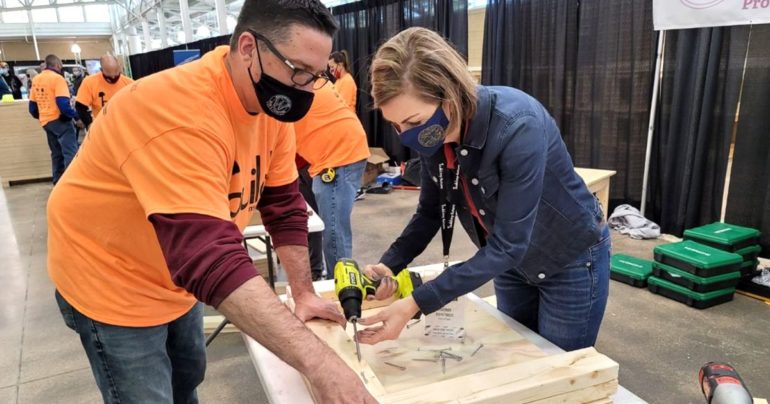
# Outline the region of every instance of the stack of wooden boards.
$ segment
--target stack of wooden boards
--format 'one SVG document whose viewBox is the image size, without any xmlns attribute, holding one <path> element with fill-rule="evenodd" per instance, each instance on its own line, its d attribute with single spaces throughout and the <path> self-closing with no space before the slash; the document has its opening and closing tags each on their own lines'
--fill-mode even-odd
<svg viewBox="0 0 770 404">
<path fill-rule="evenodd" d="M 405 329 L 396 341 L 386 341 L 373 346 L 361 345 L 363 361 L 357 361 L 351 327 L 345 330 L 335 324 L 323 321 L 307 322 L 308 327 L 334 350 L 362 379 L 373 396 L 382 403 L 609 403 L 617 388 L 618 363 L 590 348 L 550 356 L 481 307 L 482 301 L 474 301 L 464 297 L 466 336 L 462 343 L 427 337 L 424 331 L 425 320 Z M 447 360 L 443 372 L 440 362 L 432 360 L 439 349 L 447 349 L 463 360 Z M 372 308 L 364 305 L 363 317 L 370 316 L 383 308 Z"/>
<path fill-rule="evenodd" d="M 756 273 L 758 255 L 761 249 L 757 244 L 760 234 L 757 230 L 724 223 L 714 223 L 689 230 L 684 233 L 685 241 L 657 246 L 654 251 L 655 261 L 651 262 L 633 257 L 621 255 L 614 255 L 611 262 L 611 278 L 638 287 L 647 287 L 650 291 L 670 298 L 696 308 L 703 309 L 732 300 L 737 286 L 741 280 L 753 277 Z"/>
</svg>

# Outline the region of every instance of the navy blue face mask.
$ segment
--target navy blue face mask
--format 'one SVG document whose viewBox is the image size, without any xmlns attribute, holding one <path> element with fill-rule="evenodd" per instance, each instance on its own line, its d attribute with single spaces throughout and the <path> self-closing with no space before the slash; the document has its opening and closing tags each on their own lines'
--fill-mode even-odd
<svg viewBox="0 0 770 404">
<path fill-rule="evenodd" d="M 446 116 L 440 104 L 432 117 L 423 124 L 409 129 L 399 134 L 399 138 L 402 144 L 421 154 L 428 156 L 434 155 L 441 147 L 445 138 L 445 131 L 449 124 L 448 118 Z"/>
</svg>

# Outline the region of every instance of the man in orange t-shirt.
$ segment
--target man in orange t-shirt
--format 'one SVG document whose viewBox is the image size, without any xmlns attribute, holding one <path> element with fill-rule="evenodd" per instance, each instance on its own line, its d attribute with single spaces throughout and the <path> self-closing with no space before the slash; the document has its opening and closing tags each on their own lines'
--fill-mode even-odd
<svg viewBox="0 0 770 404">
<path fill-rule="evenodd" d="M 313 278 L 319 278 L 323 268 L 322 260 L 318 259 L 320 254 L 318 249 L 319 241 L 322 246 L 327 278 L 332 280 L 334 266 L 338 259 L 352 256 L 352 232 L 351 219 L 352 209 L 366 164 L 366 159 L 370 156 L 365 130 L 353 110 L 349 108 L 336 89 L 331 83 L 316 91 L 313 103 L 308 114 L 294 125 L 297 139 L 298 166 L 300 170 L 300 189 L 311 207 L 318 212 L 325 225 L 322 233 L 310 233 L 309 241 Z"/>
<path fill-rule="evenodd" d="M 106 55 L 100 58 L 101 72 L 84 78 L 77 92 L 76 105 L 77 112 L 88 128 L 92 121 L 91 115 L 88 111 L 90 107 L 93 118 L 96 118 L 100 111 L 113 96 L 121 89 L 133 83 L 133 79 L 121 74 L 121 69 L 118 61 L 113 55 Z"/>
<path fill-rule="evenodd" d="M 307 250 L 307 215 L 304 201 L 298 191 L 293 127 L 289 124 L 305 115 L 313 99 L 312 89 L 319 84 L 336 27 L 334 19 L 320 1 L 246 0 L 229 46 L 218 47 L 200 60 L 146 77 L 115 95 L 100 113 L 68 173 L 54 189 L 48 203 L 48 272 L 56 287 L 56 298 L 66 323 L 79 334 L 105 402 L 154 403 L 197 402 L 196 387 L 204 378 L 205 356 L 201 301 L 215 307 L 240 329 L 304 374 L 322 402 L 374 402 L 355 373 L 302 323 L 315 317 L 346 323 L 336 306 L 316 296 L 311 283 Z M 242 231 L 258 209 L 288 276 L 296 306 L 293 315 L 261 279 L 242 244 Z"/>
<path fill-rule="evenodd" d="M 63 67 L 60 59 L 54 55 L 48 55 L 45 60 L 45 69 L 32 80 L 29 99 L 29 114 L 39 121 L 46 133 L 52 161 L 52 175 L 53 183 L 57 184 L 59 180 L 74 158 L 78 150 L 77 136 L 73 123 L 74 119 L 78 128 L 83 126 L 76 112 L 70 105 L 70 94 L 68 84 L 62 75 Z"/>
</svg>

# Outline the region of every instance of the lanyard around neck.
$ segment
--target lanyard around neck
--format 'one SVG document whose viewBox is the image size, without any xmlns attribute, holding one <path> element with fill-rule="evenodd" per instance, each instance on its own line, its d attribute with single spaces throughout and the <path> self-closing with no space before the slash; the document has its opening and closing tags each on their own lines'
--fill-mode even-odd
<svg viewBox="0 0 770 404">
<path fill-rule="evenodd" d="M 441 219 L 442 249 L 444 261 L 444 269 L 448 268 L 450 248 L 452 241 L 454 226 L 456 215 L 456 203 L 453 202 L 455 196 L 459 190 L 461 174 L 461 166 L 459 159 L 455 158 L 455 170 L 449 170 L 446 162 L 439 163 L 438 170 L 438 180 L 441 202 Z M 469 122 L 466 121 L 462 139 L 466 138 L 469 126 Z"/>
</svg>

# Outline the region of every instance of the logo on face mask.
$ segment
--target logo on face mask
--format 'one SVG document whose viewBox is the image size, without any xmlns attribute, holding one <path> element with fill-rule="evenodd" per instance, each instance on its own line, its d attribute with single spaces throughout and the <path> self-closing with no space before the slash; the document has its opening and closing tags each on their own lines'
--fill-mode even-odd
<svg viewBox="0 0 770 404">
<path fill-rule="evenodd" d="M 434 155 L 441 147 L 445 138 L 445 131 L 449 124 L 449 122 L 441 106 L 439 105 L 431 118 L 424 123 L 404 131 L 398 136 L 402 144 L 421 154 L 428 156 Z"/>
<path fill-rule="evenodd" d="M 435 124 L 431 126 L 426 128 L 419 133 L 418 138 L 419 145 L 430 148 L 435 146 L 443 142 L 444 136 L 444 129 L 440 124 Z"/>
<path fill-rule="evenodd" d="M 274 114 L 278 116 L 283 116 L 291 110 L 292 106 L 292 102 L 290 98 L 284 95 L 274 95 L 268 100 L 266 104 L 267 108 Z"/>
</svg>

